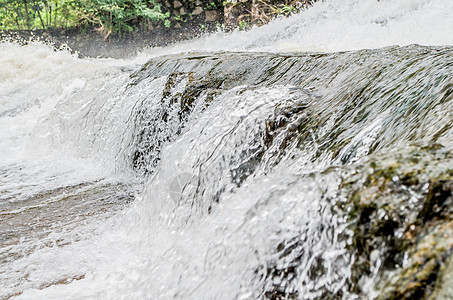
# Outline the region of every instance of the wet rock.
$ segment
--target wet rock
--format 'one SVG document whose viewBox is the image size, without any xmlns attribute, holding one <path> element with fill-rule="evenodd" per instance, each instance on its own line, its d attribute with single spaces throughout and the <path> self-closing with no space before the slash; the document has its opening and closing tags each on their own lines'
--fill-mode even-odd
<svg viewBox="0 0 453 300">
<path fill-rule="evenodd" d="M 182 3 L 176 0 L 176 1 L 173 2 L 173 6 L 174 8 L 178 8 L 183 6 Z"/>
<path fill-rule="evenodd" d="M 450 256 L 447 260 L 444 265 L 440 267 L 439 275 L 440 279 L 436 283 L 435 289 L 430 298 L 428 299 L 451 299 L 453 294 L 453 256 Z"/>
<path fill-rule="evenodd" d="M 201 7 L 197 7 L 192 11 L 192 15 L 197 16 L 195 15 L 199 15 L 203 13 L 203 9 Z"/>
<path fill-rule="evenodd" d="M 151 172 L 160 160 L 160 150 L 163 144 L 167 142 L 180 133 L 192 111 L 197 101 L 206 107 L 212 101 L 216 94 L 218 94 L 224 80 L 222 77 L 214 77 L 198 78 L 192 73 L 173 73 L 168 76 L 161 98 L 160 105 L 156 107 L 145 100 L 136 112 L 135 123 L 138 128 L 140 128 L 134 138 L 135 149 L 132 155 L 132 164 L 135 170 L 143 172 L 146 174 Z"/>
<path fill-rule="evenodd" d="M 416 146 L 389 153 L 377 153 L 345 169 L 332 169 L 326 172 L 340 172 L 342 178 L 337 197 L 330 199 L 332 214 L 344 220 L 346 227 L 338 237 L 344 244 L 352 260 L 349 266 L 351 271 L 344 285 L 344 289 L 334 290 L 323 284 L 316 289 L 316 295 L 309 299 L 341 299 L 351 297 L 386 300 L 401 299 L 451 299 L 445 296 L 451 291 L 453 250 L 453 176 L 449 166 L 453 166 L 453 156 L 448 149 L 439 146 L 429 147 Z M 308 273 L 300 277 L 301 268 L 306 269 L 303 258 L 306 253 L 306 238 L 302 235 L 289 240 L 285 240 L 276 245 L 274 259 L 267 262 L 265 297 L 269 299 L 298 299 L 296 284 L 307 284 L 320 281 L 332 270 L 328 270 L 321 256 L 311 259 Z M 325 230 L 326 224 L 317 229 Z"/>
<path fill-rule="evenodd" d="M 418 236 L 414 246 L 410 247 L 407 252 L 408 260 L 407 264 L 388 281 L 381 294 L 377 299 L 426 299 L 434 295 L 436 285 L 436 281 L 442 281 L 442 276 L 452 276 L 447 271 L 442 274 L 441 270 L 444 266 L 447 260 L 451 259 L 451 254 L 453 247 L 453 220 L 445 224 L 441 223 L 425 229 L 423 233 Z"/>
<path fill-rule="evenodd" d="M 360 172 L 343 182 L 343 192 L 348 194 L 345 201 L 337 206 L 347 213 L 351 223 L 350 228 L 353 232 L 352 238 L 353 242 L 349 249 L 356 257 L 350 280 L 351 290 L 358 294 L 368 294 L 372 285 L 379 291 L 377 299 L 428 299 L 435 291 L 436 282 L 442 280 L 441 269 L 451 255 L 453 244 L 453 216 L 451 208 L 453 204 L 453 180 L 450 170 L 444 166 L 452 165 L 453 161 L 449 152 L 442 149 L 421 148 L 391 156 L 380 157 L 367 163 Z"/>
<path fill-rule="evenodd" d="M 208 10 L 206 11 L 205 22 L 213 22 L 217 21 L 218 17 L 218 15 L 217 11 L 213 10 Z"/>
</svg>

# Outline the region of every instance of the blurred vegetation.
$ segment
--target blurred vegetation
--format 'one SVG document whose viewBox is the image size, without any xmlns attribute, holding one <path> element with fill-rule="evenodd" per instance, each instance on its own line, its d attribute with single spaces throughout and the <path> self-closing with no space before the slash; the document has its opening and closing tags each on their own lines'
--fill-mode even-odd
<svg viewBox="0 0 453 300">
<path fill-rule="evenodd" d="M 187 21 L 187 17 L 192 18 L 191 12 L 183 17 L 179 11 L 175 14 L 175 10 L 165 1 L 167 5 L 161 9 L 161 4 L 165 0 L 0 0 L 0 30 L 66 29 L 77 28 L 84 30 L 94 28 L 106 39 L 113 35 L 121 36 L 129 32 L 141 30 L 151 30 L 155 25 L 169 27 L 171 21 Z M 247 30 L 254 26 L 260 26 L 279 16 L 288 16 L 312 4 L 315 0 L 227 0 L 222 2 L 218 1 L 197 1 L 181 0 L 188 8 L 203 4 L 203 11 L 216 10 L 223 16 L 219 19 L 223 24 L 224 29 L 229 30 L 237 28 L 241 30 Z M 198 21 L 197 27 L 207 27 L 202 21 Z M 202 16 L 199 20 L 205 20 Z"/>
<path fill-rule="evenodd" d="M 132 31 L 140 25 L 144 26 L 152 27 L 152 22 L 160 22 L 167 24 L 165 20 L 169 16 L 161 12 L 160 4 L 155 0 L 41 0 L 0 0 L 0 29 L 5 30 L 55 29 L 60 28 L 72 28 L 77 27 L 84 28 L 95 27 L 106 39 L 112 34 L 120 35 L 123 33 Z"/>
<path fill-rule="evenodd" d="M 240 30 L 247 30 L 254 26 L 261 26 L 280 16 L 289 16 L 309 7 L 318 0 L 227 0 L 223 2 L 224 8 L 224 25 L 227 30 L 233 30 L 237 28 Z"/>
</svg>

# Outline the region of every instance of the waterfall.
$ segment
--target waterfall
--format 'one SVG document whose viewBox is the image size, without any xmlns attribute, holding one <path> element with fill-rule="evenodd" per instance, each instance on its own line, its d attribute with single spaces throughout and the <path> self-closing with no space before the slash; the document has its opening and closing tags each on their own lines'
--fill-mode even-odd
<svg viewBox="0 0 453 300">
<path fill-rule="evenodd" d="M 164 48 L 143 50 L 134 60 L 85 59 L 35 43 L 25 46 L 2 42 L 0 48 L 0 299 L 368 299 L 397 297 L 447 297 L 451 290 L 451 250 L 453 246 L 453 215 L 451 211 L 453 129 L 451 125 L 453 98 L 452 4 L 446 0 L 387 1 L 357 0 L 339 1 L 319 2 L 307 11 L 246 32 L 220 33 Z M 417 277 L 424 286 L 409 287 Z"/>
</svg>

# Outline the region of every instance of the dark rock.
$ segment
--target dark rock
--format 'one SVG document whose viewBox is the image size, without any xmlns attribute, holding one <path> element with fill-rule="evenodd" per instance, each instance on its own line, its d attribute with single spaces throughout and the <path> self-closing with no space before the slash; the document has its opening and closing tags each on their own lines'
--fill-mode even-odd
<svg viewBox="0 0 453 300">
<path fill-rule="evenodd" d="M 446 170 L 441 166 L 453 164 L 453 159 L 449 152 L 442 149 L 434 149 L 420 148 L 398 155 L 392 160 L 379 157 L 363 167 L 362 171 L 367 174 L 365 178 L 356 177 L 351 181 L 345 180 L 343 184 L 348 196 L 349 202 L 341 204 L 341 209 L 346 211 L 352 223 L 350 227 L 353 232 L 353 243 L 349 249 L 356 255 L 351 281 L 354 293 L 363 293 L 361 282 L 364 276 L 377 276 L 378 288 L 382 291 L 377 299 L 428 299 L 435 289 L 436 282 L 441 280 L 440 270 L 450 256 L 453 248 L 453 216 L 452 211 L 453 199 L 451 193 L 453 189 L 453 178 L 450 170 Z M 369 258 L 376 255 L 379 264 Z M 352 189 L 346 187 L 351 185 Z"/>
<path fill-rule="evenodd" d="M 192 11 L 192 15 L 197 16 L 195 15 L 199 15 L 203 13 L 203 9 L 201 7 L 197 7 Z"/>
<path fill-rule="evenodd" d="M 173 2 L 173 6 L 174 8 L 178 8 L 183 6 L 182 3 L 176 0 L 176 1 Z"/>
<path fill-rule="evenodd" d="M 205 22 L 213 22 L 217 21 L 218 17 L 218 15 L 217 11 L 213 10 L 207 10 L 206 13 Z"/>
</svg>

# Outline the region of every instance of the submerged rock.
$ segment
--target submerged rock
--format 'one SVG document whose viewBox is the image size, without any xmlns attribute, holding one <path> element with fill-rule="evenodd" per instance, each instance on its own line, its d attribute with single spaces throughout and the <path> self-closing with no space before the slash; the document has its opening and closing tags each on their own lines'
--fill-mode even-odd
<svg viewBox="0 0 453 300">
<path fill-rule="evenodd" d="M 388 48 L 383 55 L 370 50 L 351 53 L 281 55 L 228 53 L 179 55 L 153 59 L 131 77 L 131 87 L 154 80 L 163 80 L 163 90 L 155 106 L 144 100 L 140 105 L 135 123 L 139 133 L 135 137 L 134 168 L 150 170 L 159 158 L 161 146 L 180 133 L 196 113 L 224 101 L 245 100 L 245 94 L 257 100 L 278 90 L 278 99 L 248 125 L 241 123 L 250 112 L 238 119 L 247 133 L 243 137 L 229 132 L 218 144 L 234 151 L 209 154 L 210 164 L 218 166 L 222 173 L 200 173 L 194 203 L 200 203 L 204 193 L 206 205 L 200 205 L 210 213 L 229 183 L 239 188 L 248 178 L 269 172 L 284 158 L 288 165 L 298 164 L 300 178 L 322 175 L 313 180 L 323 188 L 320 182 L 331 175 L 339 182 L 335 196 L 318 195 L 333 215 L 320 220 L 319 228 L 305 236 L 300 232 L 278 239 L 273 246 L 273 253 L 256 271 L 263 283 L 263 289 L 256 292 L 262 297 L 273 299 L 309 298 L 314 299 L 368 298 L 373 299 L 429 299 L 447 294 L 453 242 L 452 221 L 453 160 L 449 145 L 452 134 L 448 110 L 451 97 L 451 85 L 445 74 L 437 72 L 427 75 L 408 72 L 413 55 L 422 57 L 424 49 L 415 47 L 408 56 L 401 48 Z M 322 231 L 329 243 L 341 247 L 345 254 L 334 254 L 326 259 L 320 254 L 312 255 L 308 240 L 317 238 Z M 440 58 L 447 55 L 447 48 L 434 52 L 439 66 L 445 65 Z M 395 89 L 389 90 L 382 78 L 389 78 L 399 83 Z M 338 236 L 326 232 L 338 224 L 345 227 Z M 442 116 L 442 121 L 433 121 L 432 106 L 439 107 L 437 113 Z M 382 61 L 392 57 L 388 63 L 398 63 L 395 68 L 382 68 Z M 374 61 L 371 65 L 362 65 L 363 56 Z M 338 76 L 346 66 L 351 77 Z M 326 68 L 319 64 L 341 68 L 340 72 Z M 335 258 L 340 257 L 345 260 L 336 265 Z M 339 274 L 325 275 L 332 271 L 329 267 Z M 423 87 L 412 90 L 415 85 Z"/>
</svg>

